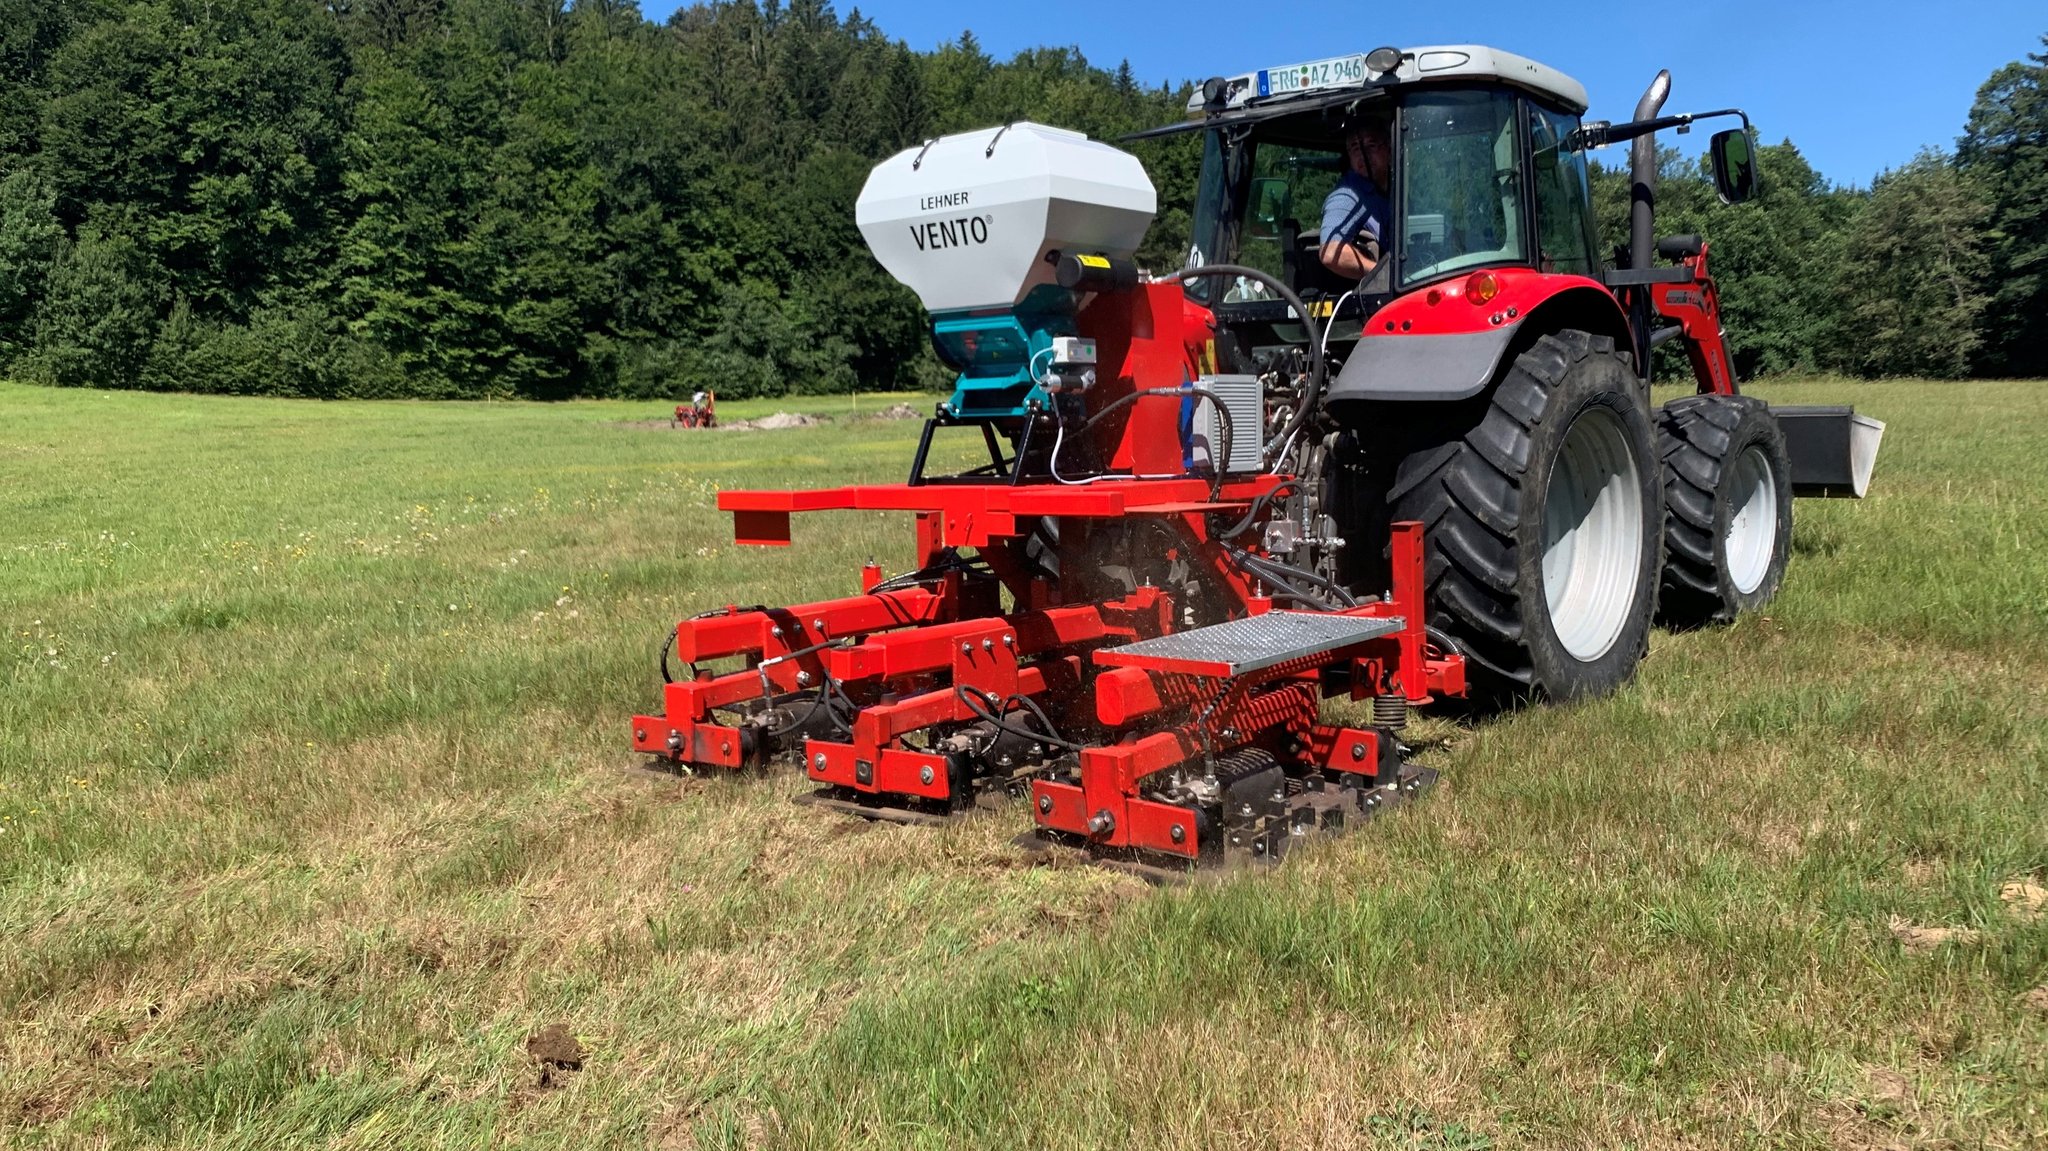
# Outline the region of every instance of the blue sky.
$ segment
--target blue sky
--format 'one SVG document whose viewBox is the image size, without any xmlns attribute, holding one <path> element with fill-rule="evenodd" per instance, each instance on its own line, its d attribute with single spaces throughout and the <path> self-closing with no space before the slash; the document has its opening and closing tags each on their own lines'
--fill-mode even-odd
<svg viewBox="0 0 2048 1151">
<path fill-rule="evenodd" d="M 2038 51 L 2048 27 L 2048 4 L 2040 0 L 1955 0 L 1947 5 L 1886 0 L 1730 0 L 1684 6 L 1592 0 L 1547 5 L 1473 0 L 1439 5 L 1352 3 L 1294 5 L 1186 0 L 1172 4 L 1120 4 L 1094 0 L 1044 0 L 1026 5 L 870 0 L 834 5 L 842 16 L 857 8 L 890 36 L 925 51 L 971 28 L 987 51 L 1000 59 L 1037 45 L 1074 45 L 1099 67 L 1127 58 L 1143 82 L 1171 83 L 1392 45 L 1480 42 L 1528 55 L 1580 79 L 1592 98 L 1590 117 L 1624 121 L 1658 67 L 1671 68 L 1674 88 L 1667 112 L 1744 106 L 1767 143 L 1790 137 L 1820 172 L 1833 182 L 1866 186 L 1879 171 L 1905 164 L 1923 146 L 1953 147 L 1978 87 L 1999 66 Z M 672 0 L 642 0 L 642 13 L 658 21 L 682 5 Z M 1707 129 L 1687 137 L 1662 136 L 1692 152 L 1703 148 Z"/>
</svg>

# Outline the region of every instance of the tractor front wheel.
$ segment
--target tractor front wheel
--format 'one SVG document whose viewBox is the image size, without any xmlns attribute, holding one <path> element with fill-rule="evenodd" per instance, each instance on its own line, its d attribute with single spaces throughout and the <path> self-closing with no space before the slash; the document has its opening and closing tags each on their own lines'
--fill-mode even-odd
<svg viewBox="0 0 2048 1151">
<path fill-rule="evenodd" d="M 1640 386 L 1609 338 L 1570 330 L 1542 337 L 1517 359 L 1499 383 L 1480 422 L 1462 437 L 1410 453 L 1397 468 L 1389 498 L 1393 519 L 1424 522 L 1431 627 L 1465 654 L 1476 700 L 1497 707 L 1534 694 L 1564 700 L 1609 694 L 1629 679 L 1646 650 L 1658 586 L 1664 507 L 1653 432 Z"/>
<path fill-rule="evenodd" d="M 1674 400 L 1657 413 L 1667 513 L 1664 534 L 1667 553 L 1660 607 L 1663 623 L 1681 629 L 1731 621 L 1738 613 L 1767 604 L 1782 582 L 1788 557 L 1792 516 L 1789 455 L 1778 423 L 1762 400 L 1741 396 L 1703 395 Z"/>
</svg>

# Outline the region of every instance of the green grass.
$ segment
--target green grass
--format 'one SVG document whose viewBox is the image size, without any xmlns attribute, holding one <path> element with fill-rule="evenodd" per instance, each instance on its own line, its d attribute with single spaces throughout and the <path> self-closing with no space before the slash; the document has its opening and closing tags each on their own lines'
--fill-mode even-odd
<svg viewBox="0 0 2048 1151">
<path fill-rule="evenodd" d="M 1637 683 L 1608 701 L 1425 730 L 1446 783 L 1426 803 L 1266 871 L 1157 892 L 1095 868 L 1026 867 L 1006 842 L 1028 822 L 1014 810 L 935 830 L 863 825 L 789 804 L 794 777 L 653 782 L 628 771 L 627 718 L 656 704 L 659 636 L 675 618 L 728 600 L 784 602 L 844 593 L 864 559 L 905 567 L 912 533 L 902 517 L 849 513 L 798 520 L 796 550 L 735 549 L 715 490 L 900 479 L 918 425 L 876 421 L 770 433 L 669 432 L 658 406 L 346 404 L 0 389 L 0 1125 L 4 1146 L 1697 1147 L 2030 1147 L 2048 1140 L 2048 997 L 2048 918 L 2024 919 L 1998 896 L 2008 880 L 2048 881 L 2048 387 L 1810 381 L 1758 389 L 1786 402 L 1851 402 L 1891 424 L 1871 500 L 1799 503 L 1791 576 L 1772 608 L 1726 629 L 1657 638 Z M 589 1060 L 543 1088 L 524 1039 L 558 1021 L 582 1038 Z M 1922 954 L 1901 946 L 1894 924 L 1973 930 Z"/>
</svg>

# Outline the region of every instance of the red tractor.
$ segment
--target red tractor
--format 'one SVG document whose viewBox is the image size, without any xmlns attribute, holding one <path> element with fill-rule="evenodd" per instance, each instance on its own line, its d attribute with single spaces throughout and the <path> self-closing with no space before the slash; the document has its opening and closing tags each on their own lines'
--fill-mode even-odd
<svg viewBox="0 0 2048 1151">
<path fill-rule="evenodd" d="M 856 214 L 875 256 L 932 311 L 934 348 L 961 374 L 927 426 L 904 484 L 720 494 L 743 544 L 788 545 L 795 511 L 890 509 L 915 514 L 918 565 L 888 580 L 870 566 L 854 595 L 785 609 L 722 608 L 679 623 L 664 653 L 664 714 L 635 717 L 633 746 L 680 768 L 740 768 L 792 754 L 819 788 L 811 801 L 865 817 L 936 821 L 1002 795 L 1027 798 L 1036 841 L 1079 845 L 1103 860 L 1153 872 L 1282 855 L 1299 837 L 1352 824 L 1430 784 L 1435 774 L 1405 760 L 1400 735 L 1410 707 L 1458 697 L 1484 705 L 1599 695 L 1626 683 L 1647 648 L 1654 613 L 1681 627 L 1726 619 L 1769 600 L 1783 576 L 1795 487 L 1863 488 L 1878 426 L 1839 410 L 1798 416 L 1814 446 L 1794 468 L 1778 415 L 1736 391 L 1701 240 L 1654 237 L 1654 132 L 1704 117 L 1658 115 L 1669 81 L 1661 74 L 1627 125 L 1583 124 L 1584 89 L 1563 74 L 1506 52 L 1467 46 L 1369 53 L 1208 81 L 1175 131 L 1202 131 L 1206 150 L 1187 268 L 1147 277 L 1131 262 L 1157 207 L 1151 181 L 1130 155 L 1074 133 L 1023 123 L 932 140 L 876 167 Z M 1332 258 L 1319 215 L 1364 129 L 1384 140 L 1378 225 L 1365 261 Z M 1604 267 L 1590 210 L 1585 150 L 1635 139 L 1633 236 L 1623 267 Z M 1698 374 L 1698 394 L 1653 411 L 1647 399 L 1650 353 L 1681 340 Z M 1757 182 L 1746 121 L 1710 147 L 1723 199 L 1750 199 Z M 934 438 L 968 434 L 987 461 L 960 474 L 931 474 Z M 1321 706 L 1334 695 L 1365 705 L 1346 719 Z"/>
<path fill-rule="evenodd" d="M 715 393 L 707 390 L 695 393 L 689 403 L 675 405 L 671 426 L 689 429 L 712 428 L 717 426 L 715 410 Z"/>
</svg>

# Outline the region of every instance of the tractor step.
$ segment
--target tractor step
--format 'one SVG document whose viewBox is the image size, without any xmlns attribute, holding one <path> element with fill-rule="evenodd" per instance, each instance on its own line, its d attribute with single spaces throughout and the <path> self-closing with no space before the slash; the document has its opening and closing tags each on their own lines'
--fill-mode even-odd
<svg viewBox="0 0 2048 1151">
<path fill-rule="evenodd" d="M 1406 625 L 1400 617 L 1376 617 L 1288 611 L 1274 611 L 1165 635 L 1096 652 L 1097 664 L 1218 678 L 1237 678 L 1300 660 L 1313 658 L 1398 632 Z"/>
</svg>

